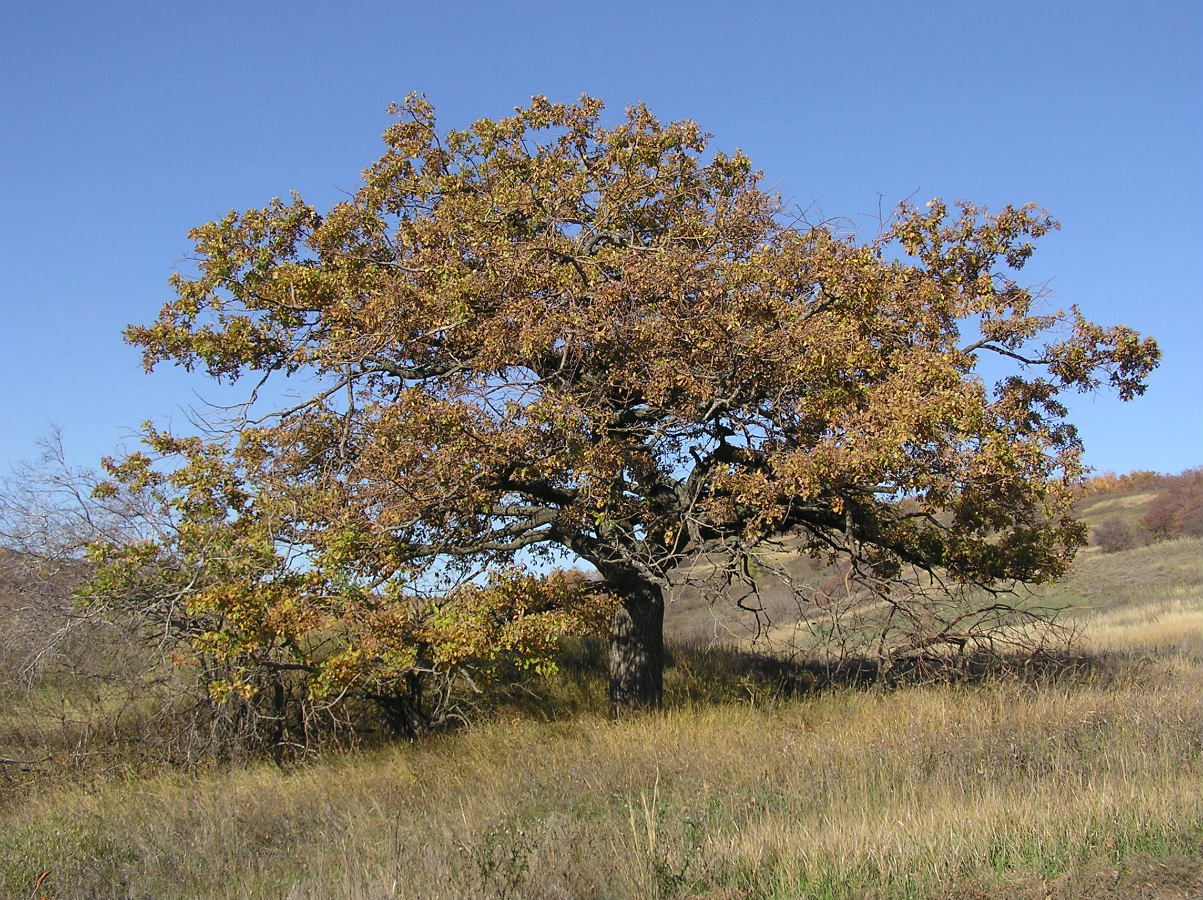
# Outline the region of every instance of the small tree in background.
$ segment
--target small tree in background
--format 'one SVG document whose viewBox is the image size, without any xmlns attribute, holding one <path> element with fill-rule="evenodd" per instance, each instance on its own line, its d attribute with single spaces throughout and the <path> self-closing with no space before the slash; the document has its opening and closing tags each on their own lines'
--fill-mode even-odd
<svg viewBox="0 0 1203 900">
<path fill-rule="evenodd" d="M 1164 540 L 1176 537 L 1194 537 L 1203 536 L 1203 469 L 1187 470 L 1175 478 L 1167 478 L 1167 489 L 1157 497 L 1143 518 L 1142 523 L 1149 532 L 1153 540 Z"/>
<path fill-rule="evenodd" d="M 1095 543 L 1103 552 L 1110 553 L 1131 549 L 1137 545 L 1137 539 L 1135 531 L 1127 522 L 1117 517 L 1111 517 L 1099 525 L 1094 531 L 1093 538 Z"/>
<path fill-rule="evenodd" d="M 1142 518 L 1141 522 L 1153 541 L 1159 541 L 1166 540 L 1174 536 L 1180 505 L 1177 498 L 1171 493 L 1164 493 L 1157 497 Z"/>
<path fill-rule="evenodd" d="M 988 212 L 969 203 L 901 207 L 880 233 L 865 238 L 787 216 L 744 154 L 707 153 L 708 136 L 693 122 L 662 123 L 637 104 L 615 125 L 602 124 L 600 100 L 558 105 L 539 97 L 512 116 L 441 133 L 425 99 L 409 97 L 355 196 L 320 213 L 298 198 L 222 218 L 194 230 L 199 272 L 174 277 L 175 295 L 153 323 L 127 330 L 149 369 L 166 360 L 226 382 L 247 378 L 252 402 L 268 377 L 287 377 L 297 401 L 267 412 L 255 406 L 204 441 L 149 433 L 153 453 L 183 460 L 167 475 L 141 454 L 110 466 L 121 490 L 172 489 L 176 525 L 167 545 L 97 548 L 98 593 L 136 592 L 141 569 L 171 557 L 173 596 L 208 622 L 199 647 L 230 660 L 308 654 L 321 668 L 318 684 L 399 690 L 416 652 L 407 604 L 463 596 L 487 570 L 586 559 L 619 602 L 611 626 L 611 700 L 616 709 L 661 701 L 664 595 L 681 563 L 708 556 L 725 584 L 753 591 L 773 542 L 845 564 L 862 610 L 877 610 L 861 646 L 884 657 L 989 645 L 1049 619 L 1008 593 L 1018 581 L 1043 582 L 1063 574 L 1086 533 L 1070 512 L 1083 449 L 1059 396 L 1108 384 L 1125 400 L 1139 394 L 1159 355 L 1155 343 L 1124 327 L 1098 327 L 1077 311 L 1049 309 L 1012 278 L 1055 222 L 1032 206 Z M 482 652 L 518 647 L 541 619 L 516 615 L 514 633 L 498 634 L 448 605 L 446 626 Z M 977 365 L 984 356 L 1015 368 L 989 386 Z M 354 636 L 323 657 L 312 642 L 333 631 Z M 235 679 L 230 692 L 258 690 Z"/>
</svg>

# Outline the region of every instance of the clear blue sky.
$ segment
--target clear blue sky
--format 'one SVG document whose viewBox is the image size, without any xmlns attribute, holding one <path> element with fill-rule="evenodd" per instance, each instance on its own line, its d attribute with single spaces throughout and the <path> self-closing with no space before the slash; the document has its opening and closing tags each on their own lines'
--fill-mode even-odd
<svg viewBox="0 0 1203 900">
<path fill-rule="evenodd" d="M 1091 465 L 1099 469 L 1178 471 L 1203 462 L 1203 5 L 1199 2 L 795 2 L 409 3 L 14 3 L 0 11 L 0 302 L 4 353 L 0 353 L 0 470 L 35 455 L 38 437 L 61 425 L 71 462 L 91 465 L 147 418 L 185 424 L 180 408 L 213 393 L 204 381 L 167 368 L 147 377 L 119 334 L 126 323 L 150 321 L 169 295 L 168 276 L 187 264 L 189 228 L 295 189 L 320 209 L 356 188 L 360 170 L 379 155 L 388 103 L 414 90 L 428 94 L 446 128 L 505 114 L 537 92 L 568 101 L 585 92 L 604 98 L 612 112 L 643 99 L 660 118 L 693 118 L 714 134 L 718 149 L 741 147 L 787 200 L 837 216 L 871 216 L 905 198 L 967 198 L 990 206 L 1037 201 L 1063 222 L 1063 231 L 1045 240 L 1024 276 L 1049 285 L 1059 306 L 1076 302 L 1100 324 L 1124 322 L 1160 340 L 1165 357 L 1145 397 L 1127 405 L 1099 396 L 1073 402 Z"/>
</svg>

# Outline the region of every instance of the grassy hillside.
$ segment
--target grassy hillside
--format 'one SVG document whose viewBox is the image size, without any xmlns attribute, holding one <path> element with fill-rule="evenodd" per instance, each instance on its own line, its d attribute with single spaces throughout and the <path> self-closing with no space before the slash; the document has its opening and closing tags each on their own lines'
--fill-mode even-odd
<svg viewBox="0 0 1203 900">
<path fill-rule="evenodd" d="M 745 605 L 763 607 L 759 615 L 730 602 L 732 592 L 717 574 L 723 561 L 700 559 L 678 570 L 678 577 L 688 583 L 673 592 L 666 607 L 665 632 L 685 642 L 747 643 L 759 638 L 770 646 L 794 634 L 796 621 L 812 610 L 799 603 L 789 586 L 771 577 L 764 578 L 760 594 Z M 1062 606 L 1095 608 L 1121 596 L 1163 583 L 1166 565 L 1175 567 L 1177 575 L 1189 575 L 1200 567 L 1199 561 L 1187 550 L 1165 547 L 1142 553 L 1111 556 L 1092 543 L 1079 551 L 1084 563 L 1063 583 L 1039 594 Z M 1158 476 L 1150 472 L 1124 478 L 1097 478 L 1076 505 L 1075 513 L 1093 535 L 1105 522 L 1118 519 L 1131 529 L 1137 547 L 1151 538 L 1141 522 L 1166 489 L 1189 476 Z M 840 568 L 795 552 L 788 544 L 763 554 L 764 569 L 778 568 L 808 590 L 839 590 L 843 575 Z"/>
<path fill-rule="evenodd" d="M 1089 495 L 1077 503 L 1075 511 L 1078 518 L 1084 522 L 1093 530 L 1110 517 L 1117 516 L 1135 527 L 1139 525 L 1142 518 L 1159 495 L 1157 490 L 1137 490 Z"/>
<path fill-rule="evenodd" d="M 265 764 L 192 773 L 132 771 L 123 776 L 77 776 L 77 784 L 9 770 L 0 813 L 0 896 L 457 897 L 769 896 L 1197 897 L 1203 889 L 1203 544 L 1195 538 L 1113 554 L 1083 553 L 1073 578 L 1053 589 L 1082 625 L 1081 657 L 1062 666 L 953 686 L 913 685 L 890 689 L 793 681 L 797 692 L 784 694 L 778 677 L 733 652 L 678 645 L 667 676 L 667 711 L 616 722 L 605 717 L 604 657 L 596 647 L 577 647 L 558 677 L 521 693 L 471 728 L 419 742 L 325 756 L 287 769 Z"/>
</svg>

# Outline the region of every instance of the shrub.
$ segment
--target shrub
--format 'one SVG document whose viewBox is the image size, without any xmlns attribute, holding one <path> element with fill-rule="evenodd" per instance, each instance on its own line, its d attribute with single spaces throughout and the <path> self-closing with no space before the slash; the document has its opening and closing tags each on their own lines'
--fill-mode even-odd
<svg viewBox="0 0 1203 900">
<path fill-rule="evenodd" d="M 1176 537 L 1203 537 L 1203 469 L 1192 469 L 1168 480 L 1168 487 L 1152 504 L 1142 520 L 1142 524 L 1149 532 L 1153 540 L 1164 540 Z"/>
<path fill-rule="evenodd" d="M 1112 517 L 1106 520 L 1094 530 L 1093 541 L 1103 552 L 1112 553 L 1133 548 L 1137 542 L 1135 533 L 1131 526 L 1125 521 L 1116 517 Z"/>
</svg>

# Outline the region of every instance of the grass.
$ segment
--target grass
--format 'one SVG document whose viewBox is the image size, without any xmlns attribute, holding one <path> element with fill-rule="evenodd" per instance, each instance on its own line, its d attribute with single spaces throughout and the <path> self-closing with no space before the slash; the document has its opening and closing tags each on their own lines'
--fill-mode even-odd
<svg viewBox="0 0 1203 900">
<path fill-rule="evenodd" d="M 962 896 L 985 897 L 1196 897 L 1203 891 L 1203 571 L 1203 544 L 1194 539 L 1114 554 L 1085 553 L 1073 578 L 1054 589 L 1084 627 L 1079 664 L 1022 678 L 1000 674 L 961 686 L 913 685 L 890 689 L 820 684 L 785 697 L 769 673 L 736 652 L 678 646 L 666 678 L 667 710 L 618 722 L 607 719 L 597 648 L 574 646 L 561 675 L 457 733 L 325 757 L 285 769 L 267 763 L 194 772 L 129 772 L 71 784 L 30 777 L 0 805 L 0 896 L 458 897 L 763 897 Z"/>
<path fill-rule="evenodd" d="M 1139 525 L 1142 517 L 1159 495 L 1157 490 L 1126 492 L 1118 494 L 1105 494 L 1089 496 L 1078 503 L 1076 510 L 1077 517 L 1088 525 L 1091 529 L 1095 528 L 1108 518 L 1118 517 L 1134 528 Z"/>
<path fill-rule="evenodd" d="M 966 889 L 1054 883 L 1096 860 L 1121 873 L 1132 860 L 1194 856 L 1203 837 L 1199 770 L 1198 695 L 1190 662 L 1175 658 L 1135 674 L 1121 667 L 1039 689 L 1009 679 L 962 689 L 912 688 L 888 693 L 840 692 L 765 704 L 694 705 L 620 723 L 590 714 L 559 722 L 500 721 L 425 742 L 330 758 L 289 771 L 265 764 L 193 777 L 168 773 L 98 787 L 42 791 L 5 811 L 0 894 L 25 895 L 38 872 L 50 871 L 42 890 L 66 895 L 426 897 L 443 896 L 929 896 Z"/>
<path fill-rule="evenodd" d="M 1148 605 L 1163 602 L 1168 594 L 1198 596 L 1203 562 L 1199 539 L 1183 538 L 1109 554 L 1090 547 L 1083 550 L 1073 573 L 1063 581 L 1043 591 L 1046 595 L 1059 596 L 1064 604 L 1081 610 L 1096 613 L 1112 608 L 1145 609 Z"/>
</svg>

